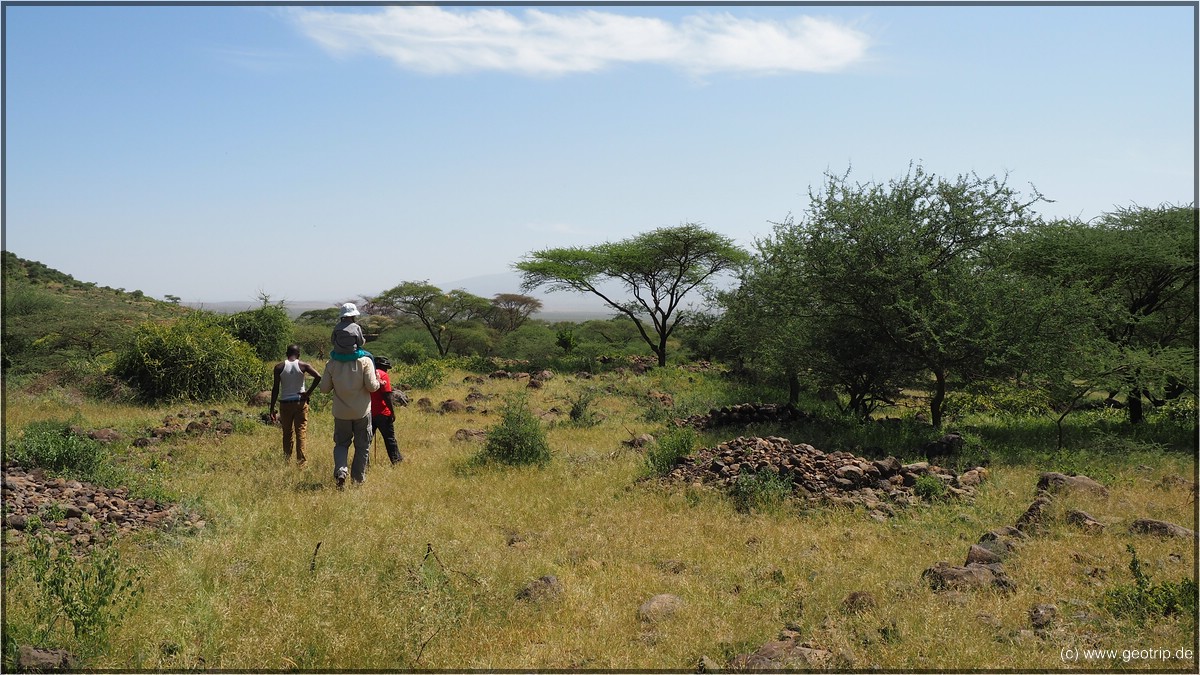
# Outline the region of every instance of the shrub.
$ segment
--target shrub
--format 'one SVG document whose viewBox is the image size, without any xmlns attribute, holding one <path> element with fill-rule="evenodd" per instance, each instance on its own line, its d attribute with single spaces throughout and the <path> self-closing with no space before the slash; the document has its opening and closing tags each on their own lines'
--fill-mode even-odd
<svg viewBox="0 0 1200 675">
<path fill-rule="evenodd" d="M 27 467 L 38 467 L 52 471 L 73 474 L 83 477 L 91 477 L 100 466 L 103 459 L 103 446 L 98 441 L 73 433 L 69 422 L 49 420 L 29 423 L 25 428 L 23 435 L 11 445 L 12 456 L 21 465 Z"/>
<path fill-rule="evenodd" d="M 76 559 L 65 545 L 54 550 L 49 542 L 38 536 L 29 539 L 30 565 L 33 578 L 42 594 L 38 600 L 40 623 L 49 618 L 44 633 L 48 635 L 60 613 L 70 622 L 75 638 L 85 653 L 95 653 L 107 645 L 109 628 L 118 621 L 141 593 L 141 581 L 137 571 L 121 566 L 118 550 L 109 545 L 94 548 L 86 557 Z"/>
<path fill-rule="evenodd" d="M 1140 627 L 1148 618 L 1166 616 L 1177 614 L 1194 619 L 1197 614 L 1197 585 L 1196 580 L 1185 578 L 1178 582 L 1164 582 L 1153 585 L 1148 575 L 1143 571 L 1135 549 L 1131 544 L 1126 547 L 1131 556 L 1129 568 L 1134 580 L 1133 586 L 1123 585 L 1110 590 L 1105 594 L 1104 603 L 1106 608 L 1116 616 L 1132 618 Z"/>
<path fill-rule="evenodd" d="M 229 316 L 222 322 L 230 334 L 251 346 L 259 358 L 269 360 L 282 358 L 293 336 L 294 326 L 282 304 L 268 304 L 268 299 L 264 297 L 262 306 L 256 309 L 236 313 Z"/>
<path fill-rule="evenodd" d="M 600 419 L 591 406 L 599 394 L 596 389 L 588 388 L 579 392 L 577 396 L 573 398 L 568 396 L 567 401 L 570 405 L 568 416 L 571 425 L 578 427 L 592 427 L 599 423 Z"/>
<path fill-rule="evenodd" d="M 545 432 L 540 421 L 529 408 L 526 396 L 522 393 L 507 397 L 501 411 L 501 421 L 489 429 L 481 456 L 484 461 L 493 461 L 513 465 L 539 464 L 543 465 L 549 462 L 551 455 Z"/>
<path fill-rule="evenodd" d="M 250 346 L 232 336 L 212 319 L 200 314 L 192 314 L 170 325 L 147 322 L 138 327 L 131 344 L 118 356 L 112 372 L 138 391 L 140 398 L 148 402 L 179 400 L 209 401 L 244 397 L 267 386 L 267 370 Z"/>
<path fill-rule="evenodd" d="M 407 365 L 402 368 L 398 380 L 412 388 L 423 389 L 431 389 L 441 384 L 447 376 L 446 368 L 437 360 L 428 360 L 412 365 Z"/>
<path fill-rule="evenodd" d="M 917 478 L 913 487 L 913 492 L 916 496 L 929 501 L 943 497 L 946 493 L 947 489 L 942 480 L 931 474 L 922 475 Z"/>
<path fill-rule="evenodd" d="M 792 494 L 792 485 L 784 476 L 770 471 L 764 471 L 757 473 L 743 473 L 738 475 L 730 488 L 730 496 L 737 511 L 744 513 L 749 513 L 755 510 L 764 511 L 776 509 Z"/>
<path fill-rule="evenodd" d="M 660 435 L 655 445 L 646 452 L 645 459 L 646 467 L 654 475 L 664 474 L 674 467 L 678 460 L 691 454 L 697 444 L 697 434 L 691 427 L 676 427 Z"/>
</svg>

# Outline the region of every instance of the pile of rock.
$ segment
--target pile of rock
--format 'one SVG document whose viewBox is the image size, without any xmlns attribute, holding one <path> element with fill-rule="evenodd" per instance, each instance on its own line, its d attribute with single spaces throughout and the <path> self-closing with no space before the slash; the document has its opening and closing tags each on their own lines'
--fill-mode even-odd
<svg viewBox="0 0 1200 675">
<path fill-rule="evenodd" d="M 177 526 L 195 530 L 203 529 L 206 524 L 197 513 L 187 511 L 178 505 L 159 503 L 152 499 L 131 498 L 126 487 L 107 488 L 59 477 L 49 478 L 39 469 L 28 470 L 10 461 L 4 468 L 3 498 L 6 509 L 5 526 L 15 538 L 39 531 L 62 535 L 73 548 L 81 552 L 89 550 L 109 537 L 145 528 Z"/>
<path fill-rule="evenodd" d="M 946 495 L 973 500 L 976 486 L 987 476 L 987 469 L 976 468 L 961 474 L 924 462 L 905 464 L 890 456 L 880 460 L 869 460 L 844 451 L 826 453 L 807 444 L 795 444 L 787 439 L 776 437 L 740 437 L 680 459 L 663 479 L 670 482 L 696 484 L 714 484 L 723 488 L 730 488 L 740 475 L 768 472 L 778 475 L 791 482 L 795 496 L 822 503 L 847 506 L 864 505 L 878 517 L 885 517 L 893 512 L 889 503 L 904 506 L 920 501 L 912 490 L 921 476 L 933 476 L 945 485 Z"/>
<path fill-rule="evenodd" d="M 764 403 L 745 403 L 711 409 L 708 413 L 675 420 L 676 425 L 692 427 L 700 430 L 731 426 L 743 426 L 756 423 L 793 423 L 812 418 L 809 414 L 787 405 Z"/>
</svg>

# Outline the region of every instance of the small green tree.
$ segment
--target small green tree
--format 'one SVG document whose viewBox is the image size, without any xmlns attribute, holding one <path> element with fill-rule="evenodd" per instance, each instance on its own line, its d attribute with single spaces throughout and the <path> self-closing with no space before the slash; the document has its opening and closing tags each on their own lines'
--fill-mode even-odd
<svg viewBox="0 0 1200 675">
<path fill-rule="evenodd" d="M 131 343 L 117 358 L 111 372 L 135 389 L 143 400 L 154 403 L 175 400 L 209 401 L 244 397 L 267 386 L 267 369 L 249 345 L 228 333 L 215 318 L 195 312 L 169 325 L 150 322 L 144 323 L 137 329 Z"/>
<path fill-rule="evenodd" d="M 523 273 L 523 291 L 545 286 L 550 291 L 567 290 L 595 295 L 633 322 L 642 338 L 656 356 L 660 367 L 667 364 L 668 340 L 677 327 L 689 314 L 680 306 L 684 298 L 694 290 L 706 287 L 714 275 L 735 269 L 748 259 L 748 255 L 728 238 L 704 229 L 697 224 L 688 223 L 677 227 L 662 228 L 614 243 L 606 243 L 587 248 L 559 248 L 532 252 L 514 266 Z M 633 299 L 623 301 L 608 294 L 601 286 L 606 281 L 616 281 Z"/>
<path fill-rule="evenodd" d="M 406 316 L 414 318 L 424 327 L 432 339 L 440 356 L 445 357 L 458 342 L 463 342 L 471 331 L 469 324 L 486 316 L 491 309 L 491 304 L 485 299 L 471 294 L 463 290 L 455 290 L 445 293 L 427 282 L 410 281 L 402 283 L 379 294 L 365 303 L 368 311 L 391 316 Z"/>
<path fill-rule="evenodd" d="M 287 346 L 293 340 L 294 326 L 282 303 L 269 304 L 269 296 L 260 296 L 262 304 L 259 308 L 236 313 L 228 317 L 224 323 L 230 333 L 235 337 L 252 346 L 259 358 L 268 360 L 282 358 Z"/>
</svg>

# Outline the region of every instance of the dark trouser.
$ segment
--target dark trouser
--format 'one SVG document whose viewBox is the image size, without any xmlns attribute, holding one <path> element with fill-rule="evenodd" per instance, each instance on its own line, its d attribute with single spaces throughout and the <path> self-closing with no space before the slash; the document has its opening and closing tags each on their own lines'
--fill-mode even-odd
<svg viewBox="0 0 1200 675">
<path fill-rule="evenodd" d="M 296 401 L 281 401 L 279 417 L 283 432 L 283 450 L 285 458 L 290 460 L 293 452 L 293 440 L 295 447 L 296 460 L 302 464 L 306 462 L 305 452 L 308 404 L 298 400 Z"/>
<path fill-rule="evenodd" d="M 374 415 L 372 418 L 372 424 L 373 428 L 381 433 L 388 456 L 393 464 L 399 462 L 403 459 L 398 447 L 394 432 L 394 417 L 386 415 Z"/>
</svg>

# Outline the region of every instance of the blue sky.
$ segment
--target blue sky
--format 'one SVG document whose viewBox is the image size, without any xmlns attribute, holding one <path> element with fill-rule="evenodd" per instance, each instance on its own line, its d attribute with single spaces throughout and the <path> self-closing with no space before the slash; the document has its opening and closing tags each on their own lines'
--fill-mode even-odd
<svg viewBox="0 0 1200 675">
<path fill-rule="evenodd" d="M 912 161 L 939 175 L 1003 175 L 1024 194 L 1033 185 L 1054 203 L 1039 205 L 1043 216 L 1091 219 L 1118 206 L 1192 203 L 1196 196 L 1195 6 L 594 6 L 590 7 L 28 6 L 4 7 L 5 163 L 5 249 L 92 282 L 192 301 L 253 300 L 261 291 L 274 299 L 339 301 L 423 278 L 439 284 L 504 272 L 531 250 L 598 243 L 684 222 L 698 222 L 748 247 L 776 222 L 808 209 L 808 192 L 828 170 L 867 182 L 902 177 Z"/>
</svg>

